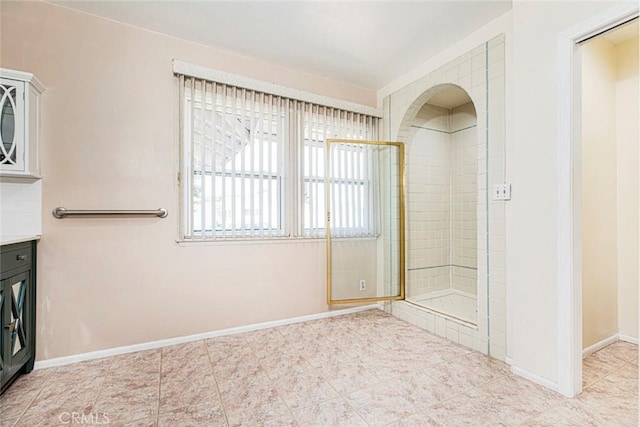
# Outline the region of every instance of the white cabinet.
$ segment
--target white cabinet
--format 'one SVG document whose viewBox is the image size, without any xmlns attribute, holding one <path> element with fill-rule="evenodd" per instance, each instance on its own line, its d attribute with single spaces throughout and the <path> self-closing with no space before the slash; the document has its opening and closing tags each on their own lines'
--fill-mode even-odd
<svg viewBox="0 0 640 427">
<path fill-rule="evenodd" d="M 40 179 L 40 171 L 38 154 L 40 115 L 40 98 L 45 89 L 33 74 L 24 72 L 0 68 L 0 178 Z"/>
</svg>

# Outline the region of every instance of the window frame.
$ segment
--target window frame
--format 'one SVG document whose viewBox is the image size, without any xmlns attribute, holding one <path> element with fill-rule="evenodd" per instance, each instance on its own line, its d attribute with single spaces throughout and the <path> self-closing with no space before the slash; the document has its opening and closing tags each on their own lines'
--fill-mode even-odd
<svg viewBox="0 0 640 427">
<path fill-rule="evenodd" d="M 307 227 L 303 219 L 305 214 L 305 185 L 317 185 L 326 194 L 324 175 L 326 171 L 315 170 L 316 175 L 304 175 L 304 152 L 308 142 L 305 138 L 305 126 L 309 125 L 309 140 L 315 140 L 316 151 L 324 153 L 326 149 L 326 139 L 344 136 L 337 134 L 328 134 L 326 122 L 322 131 L 313 118 L 320 118 L 320 109 L 329 110 L 338 114 L 333 130 L 346 131 L 344 123 L 356 114 L 366 120 L 357 127 L 354 121 L 351 131 L 361 130 L 363 134 L 358 139 L 370 139 L 378 134 L 381 123 L 380 117 L 288 98 L 278 95 L 260 93 L 254 90 L 186 75 L 179 75 L 179 137 L 180 141 L 179 182 L 180 205 L 179 242 L 201 242 L 324 239 L 326 235 L 326 208 L 309 215 L 316 218 L 315 227 L 311 224 Z M 256 228 L 253 220 L 241 230 L 240 226 L 226 228 L 226 221 L 219 230 L 215 223 L 217 215 L 206 215 L 206 205 L 204 192 L 197 204 L 193 195 L 196 179 L 202 182 L 209 176 L 212 183 L 204 187 L 216 188 L 216 177 L 231 176 L 241 180 L 247 176 L 246 161 L 240 170 L 216 170 L 216 164 L 211 164 L 211 171 L 207 170 L 205 158 L 201 160 L 199 170 L 195 166 L 195 146 L 192 127 L 198 98 L 195 94 L 200 89 L 200 114 L 204 121 L 210 115 L 224 118 L 228 113 L 225 106 L 219 111 L 215 107 L 216 85 L 232 89 L 237 101 L 241 90 L 245 95 L 248 90 L 260 95 L 287 101 L 286 106 L 268 117 L 278 116 L 278 132 L 284 132 L 276 137 L 282 151 L 279 160 L 280 169 L 275 172 L 266 171 L 252 171 L 254 176 L 262 175 L 262 179 L 276 180 L 277 228 Z M 369 221 L 373 229 L 367 230 L 359 227 L 345 234 L 343 238 L 371 238 L 376 236 L 375 221 Z M 194 210 L 198 203 L 205 212 L 199 215 L 205 222 L 200 221 L 201 227 L 196 228 Z M 305 123 L 305 104 L 318 109 L 316 114 L 308 114 L 309 123 Z M 214 122 L 212 129 L 212 149 L 215 150 L 216 131 Z M 247 198 L 246 193 L 234 192 L 233 200 L 242 197 Z M 264 117 L 260 116 L 251 130 L 257 132 L 258 120 Z M 345 177 L 343 185 L 353 185 Z M 194 102 L 190 96 L 190 90 L 194 90 Z M 376 213 L 364 213 L 373 219 Z M 212 220 L 211 227 L 207 228 L 207 219 Z M 212 209 L 216 209 L 217 203 L 211 201 Z M 207 137 L 203 132 L 201 145 Z M 202 89 L 211 86 L 211 92 Z M 215 197 L 215 191 L 211 190 L 211 197 Z M 248 200 L 256 196 L 250 193 Z M 316 201 L 321 193 L 317 190 Z M 367 186 L 363 179 L 360 185 Z M 256 111 L 251 108 L 250 115 Z M 249 163 L 256 162 L 253 157 Z M 322 139 L 317 138 L 322 133 Z"/>
</svg>

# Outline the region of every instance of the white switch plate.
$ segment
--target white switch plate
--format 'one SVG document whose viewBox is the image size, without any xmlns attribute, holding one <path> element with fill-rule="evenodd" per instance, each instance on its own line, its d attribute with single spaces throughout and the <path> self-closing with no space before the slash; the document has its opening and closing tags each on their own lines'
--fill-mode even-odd
<svg viewBox="0 0 640 427">
<path fill-rule="evenodd" d="M 510 200 L 511 198 L 511 188 L 510 184 L 504 183 L 506 184 L 498 184 L 494 185 L 493 198 L 493 200 Z"/>
</svg>

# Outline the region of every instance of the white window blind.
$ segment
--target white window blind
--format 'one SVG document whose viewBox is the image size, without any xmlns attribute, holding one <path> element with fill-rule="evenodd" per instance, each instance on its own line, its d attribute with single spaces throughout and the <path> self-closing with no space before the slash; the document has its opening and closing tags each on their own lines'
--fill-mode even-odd
<svg viewBox="0 0 640 427">
<path fill-rule="evenodd" d="M 182 158 L 181 163 L 181 184 L 183 205 L 182 238 L 188 240 L 323 237 L 325 233 L 325 139 L 330 138 L 377 139 L 378 119 L 364 114 L 355 113 L 187 76 L 180 76 Z M 346 209 L 345 218 L 337 223 L 341 234 L 348 238 L 375 234 L 371 196 L 371 172 L 367 167 L 367 153 L 359 146 L 344 145 L 339 163 L 340 167 L 332 172 L 332 184 L 340 195 L 341 210 Z"/>
<path fill-rule="evenodd" d="M 325 235 L 326 208 L 325 203 L 325 140 L 329 138 L 363 140 L 377 140 L 377 119 L 370 116 L 305 103 L 303 110 L 303 134 L 301 151 L 303 152 L 302 173 L 303 190 L 302 195 L 302 234 L 306 237 L 321 237 Z M 375 234 L 372 205 L 369 203 L 372 178 L 370 165 L 371 159 L 361 145 L 341 144 L 333 154 L 340 153 L 332 159 L 330 172 L 332 200 L 331 205 L 334 211 L 344 214 L 344 218 L 335 218 L 333 228 L 334 234 L 347 237 L 369 236 Z"/>
</svg>

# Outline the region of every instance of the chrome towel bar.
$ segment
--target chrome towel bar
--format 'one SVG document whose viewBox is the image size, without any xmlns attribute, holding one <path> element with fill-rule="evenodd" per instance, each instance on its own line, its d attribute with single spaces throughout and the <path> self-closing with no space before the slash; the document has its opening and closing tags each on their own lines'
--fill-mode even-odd
<svg viewBox="0 0 640 427">
<path fill-rule="evenodd" d="M 54 217 L 61 219 L 70 216 L 121 216 L 125 217 L 130 216 L 156 216 L 162 218 L 167 217 L 168 213 L 167 209 L 163 208 L 160 208 L 156 210 L 68 210 L 63 207 L 56 207 L 52 213 Z"/>
</svg>

